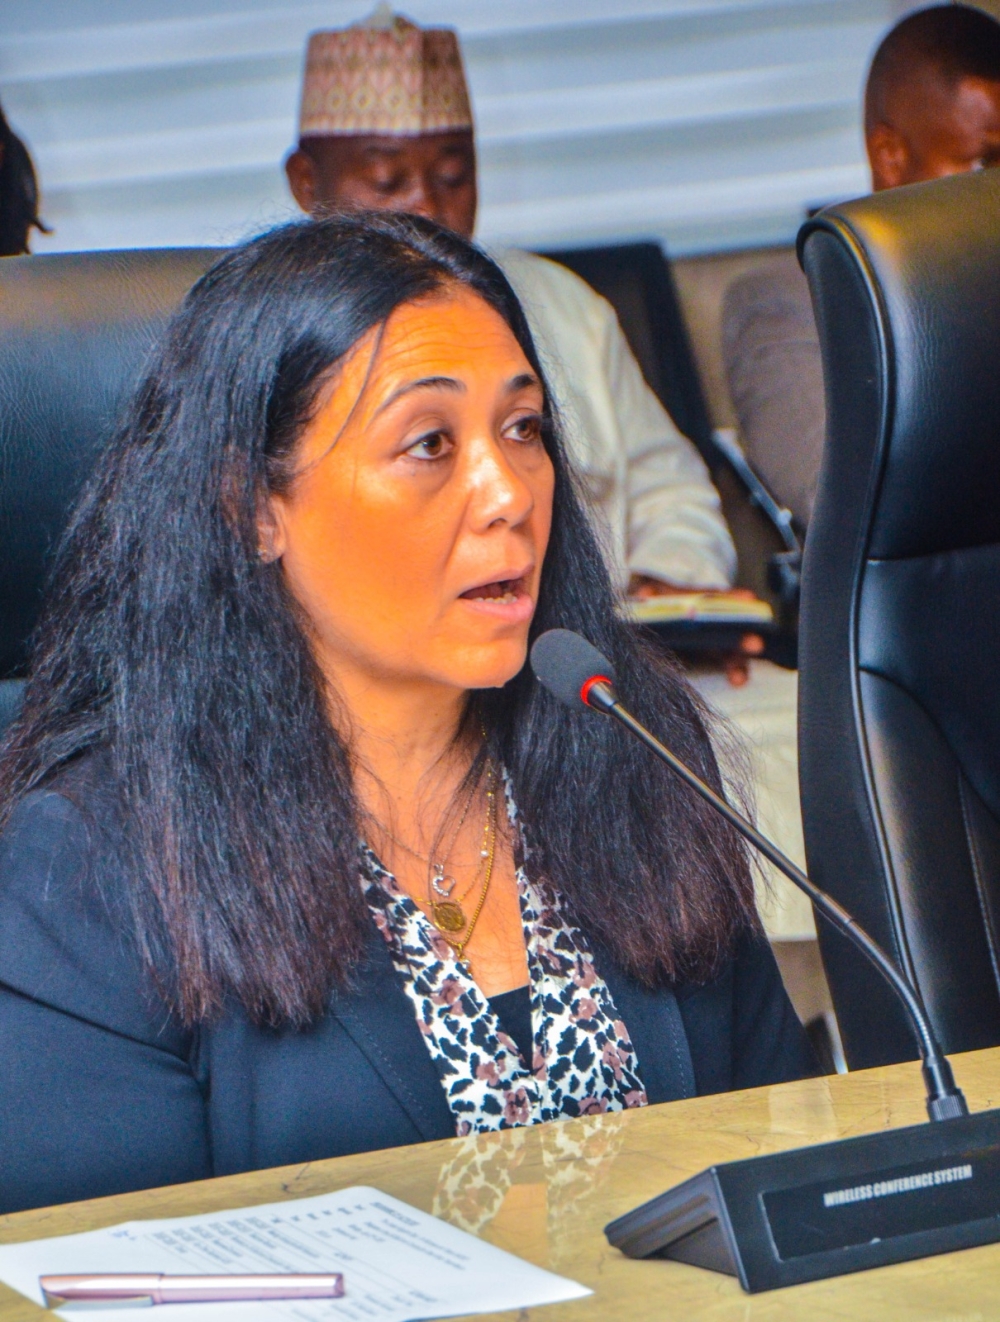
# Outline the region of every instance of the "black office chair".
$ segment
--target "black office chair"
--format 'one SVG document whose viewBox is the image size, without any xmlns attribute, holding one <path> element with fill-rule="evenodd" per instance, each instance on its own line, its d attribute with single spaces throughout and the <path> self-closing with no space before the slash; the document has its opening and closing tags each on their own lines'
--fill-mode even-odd
<svg viewBox="0 0 1000 1322">
<path fill-rule="evenodd" d="M 793 663 L 801 549 L 788 512 L 783 510 L 737 447 L 727 446 L 714 431 L 668 257 L 660 245 L 651 241 L 546 252 L 542 254 L 572 269 L 611 303 L 646 379 L 678 427 L 697 446 L 717 488 L 739 554 L 738 582 L 773 603 L 784 629 L 769 645 L 775 660 Z"/>
<path fill-rule="evenodd" d="M 800 775 L 807 856 L 812 877 L 844 903 L 916 983 L 947 1052 L 1000 1044 L 1000 172 L 996 170 L 895 190 L 829 209 L 802 227 L 798 247 L 811 287 L 823 353 L 827 406 L 826 450 L 805 554 L 800 631 Z M 858 1068 L 915 1057 L 914 1042 L 892 995 L 842 939 L 820 924 L 820 941 L 848 1061 Z"/>
<path fill-rule="evenodd" d="M 120 408 L 159 329 L 193 283 L 216 255 L 215 250 L 193 249 L 32 256 L 0 260 L 0 732 L 17 708 L 30 635 L 36 622 L 45 579 L 69 511 L 114 426 Z"/>
</svg>

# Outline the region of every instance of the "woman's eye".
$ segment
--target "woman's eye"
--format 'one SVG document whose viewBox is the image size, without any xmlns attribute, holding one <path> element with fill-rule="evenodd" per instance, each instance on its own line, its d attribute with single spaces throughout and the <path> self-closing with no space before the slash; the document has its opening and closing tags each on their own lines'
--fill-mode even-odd
<svg viewBox="0 0 1000 1322">
<path fill-rule="evenodd" d="M 536 443 L 541 441 L 542 435 L 542 417 L 537 414 L 531 414 L 517 419 L 508 425 L 506 432 L 513 439 L 522 443 Z"/>
<path fill-rule="evenodd" d="M 441 457 L 449 451 L 449 440 L 443 432 L 434 432 L 421 437 L 408 448 L 405 453 L 410 456 L 420 460 L 433 460 Z"/>
</svg>

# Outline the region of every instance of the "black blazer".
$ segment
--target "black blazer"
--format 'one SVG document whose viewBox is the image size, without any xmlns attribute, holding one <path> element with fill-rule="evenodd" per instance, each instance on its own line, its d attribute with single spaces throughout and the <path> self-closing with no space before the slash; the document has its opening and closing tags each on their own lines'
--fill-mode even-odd
<svg viewBox="0 0 1000 1322">
<path fill-rule="evenodd" d="M 124 872 L 106 867 L 98 878 L 90 865 L 97 831 L 113 844 L 121 829 L 109 795 L 106 759 L 89 756 L 17 806 L 0 846 L 0 1212 L 454 1136 L 454 1124 L 409 1003 L 373 923 L 366 959 L 350 992 L 333 994 L 326 1015 L 305 1031 L 258 1029 L 235 1007 L 212 1024 L 186 1030 L 157 999 L 130 939 Z M 650 1102 L 788 1080 L 815 1072 L 815 1061 L 788 1001 L 767 942 L 747 937 L 720 978 L 708 986 L 652 991 L 640 987 L 600 948 L 593 953 L 634 1041 Z"/>
</svg>

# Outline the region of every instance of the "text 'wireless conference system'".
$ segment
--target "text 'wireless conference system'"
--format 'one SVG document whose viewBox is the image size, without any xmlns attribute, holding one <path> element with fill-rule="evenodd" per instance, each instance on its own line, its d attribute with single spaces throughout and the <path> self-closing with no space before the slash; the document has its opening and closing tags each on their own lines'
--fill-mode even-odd
<svg viewBox="0 0 1000 1322">
<path fill-rule="evenodd" d="M 665 1257 L 737 1276 L 744 1290 L 755 1292 L 1000 1240 L 1000 1109 L 969 1115 L 918 994 L 888 957 L 839 904 L 819 887 L 620 705 L 610 662 L 582 637 L 562 628 L 540 635 L 531 649 L 531 664 L 537 680 L 558 699 L 576 711 L 582 707 L 614 717 L 668 765 L 809 896 L 816 908 L 874 964 L 904 1002 L 920 1048 L 930 1123 L 713 1166 L 607 1225 L 604 1230 L 610 1243 L 632 1258 Z"/>
</svg>

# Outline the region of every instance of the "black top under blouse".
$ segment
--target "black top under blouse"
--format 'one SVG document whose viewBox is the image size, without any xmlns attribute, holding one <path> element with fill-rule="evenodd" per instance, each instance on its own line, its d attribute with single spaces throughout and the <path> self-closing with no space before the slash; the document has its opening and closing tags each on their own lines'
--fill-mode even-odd
<svg viewBox="0 0 1000 1322">
<path fill-rule="evenodd" d="M 530 1067 L 533 1053 L 533 1029 L 531 1013 L 531 994 L 530 983 L 510 991 L 489 997 L 489 1005 L 499 1020 L 501 1027 L 515 1042 L 523 1061 Z"/>
<path fill-rule="evenodd" d="M 16 806 L 0 844 L 0 1212 L 450 1137 L 456 1132 L 454 1118 L 383 939 L 372 924 L 366 953 L 349 990 L 331 993 L 326 1013 L 304 1030 L 258 1028 L 234 1005 L 215 1020 L 189 1029 L 177 1020 L 157 996 L 130 935 L 129 880 L 122 861 L 122 829 L 105 754 L 87 755 Z M 764 937 L 747 932 L 719 976 L 709 984 L 650 989 L 638 984 L 598 943 L 592 943 L 595 966 L 607 984 L 635 1047 L 650 1103 L 775 1083 L 816 1073 L 815 1061 L 783 988 L 772 953 Z M 523 1048 L 532 1040 L 526 988 L 493 999 L 505 1028 Z"/>
</svg>

